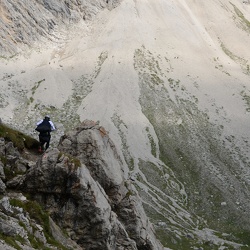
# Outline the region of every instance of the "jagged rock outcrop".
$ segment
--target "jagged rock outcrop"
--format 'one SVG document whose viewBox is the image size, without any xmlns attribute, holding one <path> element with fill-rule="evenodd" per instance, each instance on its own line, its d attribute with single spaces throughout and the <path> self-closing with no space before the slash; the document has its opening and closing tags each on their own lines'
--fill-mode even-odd
<svg viewBox="0 0 250 250">
<path fill-rule="evenodd" d="M 101 127 L 94 122 L 88 121 L 84 121 L 77 129 L 66 134 L 61 139 L 58 148 L 50 149 L 41 156 L 35 165 L 28 167 L 25 174 L 18 175 L 5 181 L 8 190 L 21 190 L 25 193 L 29 193 L 31 197 L 44 207 L 51 217 L 50 227 L 63 229 L 71 239 L 75 241 L 80 249 L 110 249 L 117 250 L 121 249 L 132 250 L 138 249 L 153 250 L 164 249 L 154 235 L 154 230 L 145 213 L 142 204 L 135 188 L 131 182 L 125 178 L 125 170 L 117 152 L 105 129 Z M 60 238 L 62 234 L 58 233 L 56 238 L 62 242 Z"/>
<path fill-rule="evenodd" d="M 71 1 L 65 0 L 66 1 L 52 0 L 41 0 L 37 1 L 33 0 L 27 1 L 20 1 L 4 0 L 0 2 L 0 55 L 12 55 L 19 52 L 24 45 L 30 45 L 43 37 L 54 40 L 58 38 L 55 33 L 61 25 L 73 24 L 82 20 L 90 20 L 101 10 L 105 8 L 111 9 L 118 5 L 121 0 L 113 0 L 109 1 L 103 0 L 75 0 Z"/>
<path fill-rule="evenodd" d="M 64 235 L 60 229 L 55 223 L 41 208 L 36 202 L 27 199 L 21 192 L 21 190 L 12 190 L 5 186 L 12 186 L 17 187 L 23 179 L 28 169 L 32 169 L 37 164 L 33 161 L 38 157 L 27 152 L 20 153 L 17 148 L 15 148 L 12 142 L 4 139 L 5 138 L 0 138 L 0 216 L 0 249 L 8 250 L 19 249 L 28 250 L 39 249 L 42 247 L 46 247 L 46 249 L 63 249 L 62 246 L 63 246 L 69 249 L 81 249 L 77 244 L 68 237 Z"/>
<path fill-rule="evenodd" d="M 11 141 L 5 141 L 4 138 L 0 138 L 0 194 L 4 194 L 5 192 L 6 186 L 6 182 L 11 181 L 14 176 L 25 174 L 27 170 L 28 169 L 35 165 L 35 163 L 34 162 L 29 160 L 22 157 L 21 156 L 20 152 L 16 149 Z"/>
<path fill-rule="evenodd" d="M 20 249 L 27 250 L 40 249 L 46 247 L 46 249 L 62 249 L 62 246 L 70 250 L 81 250 L 82 248 L 69 238 L 65 236 L 58 226 L 57 227 L 54 221 L 39 210 L 39 206 L 35 203 L 27 200 L 25 196 L 20 193 L 13 193 L 11 192 L 7 195 L 0 199 L 0 227 L 1 239 L 5 239 L 5 237 L 8 237 L 8 244 L 1 240 L 0 243 L 0 248 L 5 250 L 10 249 Z M 51 235 L 48 235 L 48 226 L 50 227 Z M 50 243 L 58 241 L 57 246 Z M 33 218 L 40 219 L 40 224 Z M 13 248 L 9 246 L 11 244 Z M 29 208 L 27 212 L 27 207 Z M 23 208 L 21 204 L 23 204 Z"/>
</svg>

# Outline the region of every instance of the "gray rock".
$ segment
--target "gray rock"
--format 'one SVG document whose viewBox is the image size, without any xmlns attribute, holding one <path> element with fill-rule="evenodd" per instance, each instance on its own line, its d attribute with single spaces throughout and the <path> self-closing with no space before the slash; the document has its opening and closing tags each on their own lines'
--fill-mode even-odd
<svg viewBox="0 0 250 250">
<path fill-rule="evenodd" d="M 18 207 L 15 207 L 11 205 L 9 200 L 11 199 L 7 196 L 3 197 L 0 201 L 0 211 L 1 211 L 7 215 L 11 216 L 11 215 L 15 214 L 15 215 L 19 214 L 23 212 L 23 209 Z"/>
<path fill-rule="evenodd" d="M 49 218 L 50 226 L 52 234 L 55 239 L 56 240 L 62 244 L 69 249 L 79 250 L 83 249 L 73 241 L 70 239 L 65 237 L 61 230 L 51 218 Z"/>
<path fill-rule="evenodd" d="M 1 9 L 0 24 L 0 55 L 12 55 L 20 52 L 24 48 L 31 45 L 36 41 L 43 37 L 51 39 L 55 39 L 55 35 L 54 32 L 62 25 L 71 23 L 73 25 L 81 20 L 90 20 L 101 10 L 105 8 L 111 9 L 115 7 L 119 4 L 120 0 L 109 1 L 103 0 L 76 0 L 70 1 L 48 0 L 37 0 L 23 1 L 23 0 L 14 2 L 11 0 L 2 0 L 0 4 Z M 11 34 L 11 39 L 5 39 Z"/>
<path fill-rule="evenodd" d="M 43 228 L 42 230 L 37 230 L 34 232 L 34 236 L 41 242 L 45 245 L 47 242 L 46 238 L 43 232 Z"/>
<path fill-rule="evenodd" d="M 6 157 L 13 160 L 14 159 L 18 159 L 20 156 L 20 154 L 16 148 L 14 147 L 13 142 L 9 141 L 11 142 L 7 142 L 5 145 L 5 151 Z"/>
<path fill-rule="evenodd" d="M 10 246 L 3 241 L 0 240 L 0 249 L 7 250 L 16 250 L 16 249 Z"/>
<path fill-rule="evenodd" d="M 5 192 L 6 186 L 2 180 L 1 178 L 0 181 L 0 194 L 6 193 Z"/>
<path fill-rule="evenodd" d="M 17 225 L 12 225 L 9 223 L 7 223 L 4 219 L 3 221 L 0 217 L 0 231 L 3 235 L 10 236 L 16 236 L 17 234 L 16 228 L 15 226 Z"/>
<path fill-rule="evenodd" d="M 89 249 L 134 250 L 138 249 L 159 250 L 163 249 L 154 234 L 154 230 L 145 213 L 139 196 L 131 181 L 126 179 L 124 167 L 113 143 L 104 128 L 94 121 L 84 121 L 77 129 L 69 132 L 61 138 L 58 148 L 52 148 L 46 151 L 38 160 L 36 164 L 24 159 L 11 143 L 1 140 L 2 153 L 6 159 L 6 166 L 0 165 L 13 173 L 12 177 L 9 174 L 5 184 L 0 178 L 0 192 L 4 193 L 8 190 L 7 194 L 0 201 L 1 224 L 0 232 L 11 237 L 19 235 L 28 241 L 21 248 L 26 249 L 32 249 L 27 235 L 31 234 L 46 246 L 48 245 L 42 226 L 33 221 L 24 209 L 10 204 L 10 199 L 26 202 L 26 197 L 16 192 L 8 192 L 12 190 L 23 191 L 34 197 L 50 214 L 50 225 L 54 238 L 70 249 Z M 61 230 L 66 231 L 70 238 L 64 235 Z"/>
<path fill-rule="evenodd" d="M 73 240 L 84 249 L 156 249 L 154 250 L 163 249 L 160 243 L 156 240 L 153 228 L 145 213 L 136 190 L 129 181 L 125 179 L 122 163 L 116 150 L 114 145 L 103 128 L 90 121 L 85 121 L 77 129 L 66 134 L 60 141 L 58 149 L 49 149 L 38 162 L 36 167 L 30 168 L 26 173 L 25 178 L 20 186 L 23 191 L 30 193 L 47 208 L 53 220 L 60 228 L 64 228 Z"/>
<path fill-rule="evenodd" d="M 9 188 L 14 189 L 18 189 L 20 185 L 21 186 L 22 185 L 24 178 L 24 176 L 22 175 L 18 175 L 14 177 L 13 178 L 6 182 L 6 186 Z"/>
<path fill-rule="evenodd" d="M 32 164 L 30 161 L 20 158 L 15 162 L 15 169 L 13 169 L 19 173 L 25 173 L 29 167 L 33 165 Z"/>
<path fill-rule="evenodd" d="M 0 137 L 0 156 L 5 156 L 5 142 L 4 138 Z"/>
<path fill-rule="evenodd" d="M 0 179 L 4 180 L 5 179 L 4 166 L 3 162 L 1 160 L 0 163 Z"/>
</svg>

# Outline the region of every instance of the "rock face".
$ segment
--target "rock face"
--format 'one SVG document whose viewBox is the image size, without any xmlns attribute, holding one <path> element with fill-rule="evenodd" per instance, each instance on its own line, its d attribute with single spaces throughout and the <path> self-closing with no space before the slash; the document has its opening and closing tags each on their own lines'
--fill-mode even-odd
<svg viewBox="0 0 250 250">
<path fill-rule="evenodd" d="M 25 174 L 14 177 L 6 183 L 8 189 L 22 190 L 23 192 L 28 193 L 46 209 L 50 215 L 51 219 L 50 225 L 54 228 L 60 228 L 67 232 L 71 239 L 75 241 L 80 249 L 123 249 L 130 250 L 140 249 L 151 250 L 164 249 L 154 236 L 154 231 L 143 209 L 140 199 L 135 188 L 131 182 L 125 178 L 125 172 L 121 161 L 112 142 L 104 129 L 95 123 L 88 121 L 84 121 L 77 129 L 66 134 L 62 137 L 58 147 L 49 150 L 38 160 L 36 165 L 29 168 Z M 58 233 L 56 238 L 62 242 Z"/>
<path fill-rule="evenodd" d="M 42 246 L 48 249 L 61 249 L 61 247 L 56 248 L 48 242 L 52 240 L 60 242 L 69 249 L 81 249 L 76 243 L 69 238 L 65 237 L 59 228 L 55 224 L 52 219 L 47 216 L 40 208 L 40 207 L 36 202 L 28 200 L 19 190 L 12 190 L 7 187 L 18 187 L 22 181 L 28 169 L 31 169 L 36 166 L 35 162 L 27 159 L 21 155 L 11 142 L 6 141 L 2 138 L 0 138 L 0 214 L 0 234 L 1 236 L 0 249 L 10 250 L 17 249 L 29 250 L 36 249 Z M 53 229 L 53 235 L 50 234 L 52 233 L 46 234 Z M 3 240 L 8 239 L 8 244 L 9 245 Z"/>
<path fill-rule="evenodd" d="M 19 49 L 25 45 L 30 45 L 43 37 L 45 37 L 53 40 L 57 38 L 55 34 L 59 24 L 72 24 L 81 20 L 89 20 L 103 8 L 114 8 L 121 0 L 106 1 L 106 0 L 86 0 L 61 1 L 57 0 L 21 1 L 16 2 L 11 0 L 3 0 L 0 4 L 0 55 L 12 55 L 18 52 Z"/>
</svg>

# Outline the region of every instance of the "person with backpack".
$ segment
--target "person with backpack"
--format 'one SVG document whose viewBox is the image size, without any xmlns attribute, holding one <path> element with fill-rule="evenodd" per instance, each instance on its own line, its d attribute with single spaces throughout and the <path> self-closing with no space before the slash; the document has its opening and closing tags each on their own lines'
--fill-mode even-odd
<svg viewBox="0 0 250 250">
<path fill-rule="evenodd" d="M 39 139 L 40 145 L 38 150 L 39 152 L 43 152 L 44 150 L 44 146 L 45 144 L 45 149 L 46 151 L 49 147 L 51 137 L 50 132 L 56 129 L 53 123 L 50 119 L 49 115 L 46 115 L 44 119 L 43 119 L 36 123 L 37 126 L 35 130 L 39 132 Z"/>
</svg>

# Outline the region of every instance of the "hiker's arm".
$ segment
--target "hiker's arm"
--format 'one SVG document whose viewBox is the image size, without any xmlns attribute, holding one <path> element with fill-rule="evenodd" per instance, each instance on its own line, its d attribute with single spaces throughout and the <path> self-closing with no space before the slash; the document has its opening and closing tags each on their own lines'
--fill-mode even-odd
<svg viewBox="0 0 250 250">
<path fill-rule="evenodd" d="M 49 121 L 50 125 L 51 125 L 51 129 L 52 131 L 55 130 L 56 130 L 56 129 L 52 121 Z"/>
<path fill-rule="evenodd" d="M 43 122 L 43 120 L 40 120 L 40 121 L 36 123 L 36 127 L 37 126 Z"/>
</svg>

